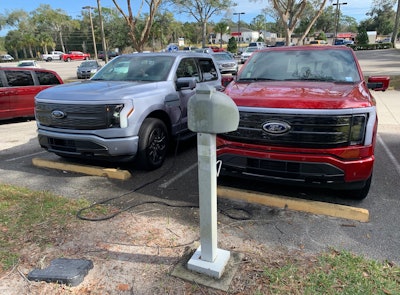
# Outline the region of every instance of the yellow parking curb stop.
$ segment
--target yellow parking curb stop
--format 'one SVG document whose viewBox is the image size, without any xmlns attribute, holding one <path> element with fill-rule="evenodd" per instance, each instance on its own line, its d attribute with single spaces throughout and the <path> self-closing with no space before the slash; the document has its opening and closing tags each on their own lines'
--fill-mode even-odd
<svg viewBox="0 0 400 295">
<path fill-rule="evenodd" d="M 35 166 L 48 168 L 61 170 L 80 173 L 90 175 L 106 177 L 115 179 L 126 180 L 130 178 L 131 176 L 130 172 L 126 170 L 121 170 L 113 168 L 107 168 L 92 166 L 86 166 L 66 163 L 53 161 L 37 158 L 32 158 L 32 162 Z"/>
<path fill-rule="evenodd" d="M 366 209 L 342 205 L 309 200 L 298 199 L 286 197 L 269 195 L 248 191 L 218 186 L 217 191 L 218 197 L 245 201 L 251 203 L 255 203 L 268 206 L 304 212 L 341 218 L 365 222 L 369 222 L 369 211 Z"/>
</svg>

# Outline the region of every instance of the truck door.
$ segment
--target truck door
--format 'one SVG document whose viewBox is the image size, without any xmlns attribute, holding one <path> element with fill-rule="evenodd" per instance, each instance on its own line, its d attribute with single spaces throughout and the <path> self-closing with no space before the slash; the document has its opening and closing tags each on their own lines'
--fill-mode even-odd
<svg viewBox="0 0 400 295">
<path fill-rule="evenodd" d="M 177 68 L 176 75 L 177 78 L 187 77 L 191 77 L 196 78 L 196 82 L 199 83 L 201 80 L 200 76 L 200 72 L 195 59 L 193 58 L 183 58 Z M 187 106 L 189 98 L 195 94 L 195 89 L 191 90 L 192 89 L 186 89 L 184 90 L 180 90 L 178 93 L 180 101 L 181 111 L 181 127 L 187 128 Z"/>
<path fill-rule="evenodd" d="M 4 70 L 7 82 L 7 86 L 9 97 L 9 113 L 12 117 L 29 116 L 34 116 L 34 96 L 39 90 L 35 84 L 32 75 L 31 71 L 27 70 Z"/>
<path fill-rule="evenodd" d="M 6 86 L 4 75 L 4 71 L 0 71 L 0 119 L 4 119 L 9 118 L 10 107 L 9 88 L 7 87 Z"/>
</svg>

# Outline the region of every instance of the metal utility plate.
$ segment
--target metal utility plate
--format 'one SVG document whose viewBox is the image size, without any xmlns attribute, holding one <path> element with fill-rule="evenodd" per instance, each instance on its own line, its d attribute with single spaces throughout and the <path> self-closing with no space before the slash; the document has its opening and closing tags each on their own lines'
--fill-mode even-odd
<svg viewBox="0 0 400 295">
<path fill-rule="evenodd" d="M 28 275 L 28 279 L 34 281 L 40 281 L 53 282 L 67 285 L 71 286 L 75 286 L 79 285 L 87 274 L 89 270 L 93 268 L 93 264 L 91 260 L 78 259 L 58 258 L 59 259 L 52 260 L 50 264 L 47 268 L 41 269 L 35 269 L 31 271 Z"/>
</svg>

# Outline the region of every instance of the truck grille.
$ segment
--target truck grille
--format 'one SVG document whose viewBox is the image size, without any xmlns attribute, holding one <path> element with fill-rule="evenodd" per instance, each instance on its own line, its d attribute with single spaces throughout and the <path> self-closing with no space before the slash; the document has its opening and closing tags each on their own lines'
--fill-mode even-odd
<svg viewBox="0 0 400 295">
<path fill-rule="evenodd" d="M 347 146 L 351 144 L 352 140 L 351 132 L 355 119 L 353 114 L 337 115 L 328 114 L 330 115 L 303 114 L 305 115 L 293 114 L 259 113 L 254 112 L 240 111 L 240 120 L 238 129 L 235 131 L 219 135 L 221 138 L 237 142 L 266 145 L 285 146 L 290 147 L 329 148 Z M 289 127 L 287 132 L 278 133 L 272 134 L 265 131 L 262 127 L 268 122 L 280 122 Z M 365 130 L 366 118 L 360 127 Z M 360 133 L 364 134 L 364 130 Z"/>
<path fill-rule="evenodd" d="M 109 123 L 107 110 L 108 106 L 106 105 L 87 105 L 63 104 L 45 103 L 37 102 L 35 106 L 35 113 L 36 119 L 41 125 L 50 127 L 74 129 L 79 130 L 87 130 L 104 129 L 108 127 Z M 58 117 L 53 115 L 55 111 L 62 115 Z"/>
</svg>

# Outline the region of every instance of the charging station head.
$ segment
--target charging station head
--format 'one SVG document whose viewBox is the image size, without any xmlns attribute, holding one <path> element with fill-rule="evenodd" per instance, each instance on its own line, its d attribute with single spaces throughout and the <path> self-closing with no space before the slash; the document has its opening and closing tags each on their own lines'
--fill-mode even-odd
<svg viewBox="0 0 400 295">
<path fill-rule="evenodd" d="M 201 133 L 207 133 L 216 134 L 234 131 L 238 128 L 239 120 L 239 112 L 237 106 L 229 96 L 223 93 L 218 91 L 213 87 L 206 85 L 199 85 L 198 83 L 195 95 L 190 98 L 188 102 L 188 127 L 191 131 Z"/>
</svg>

